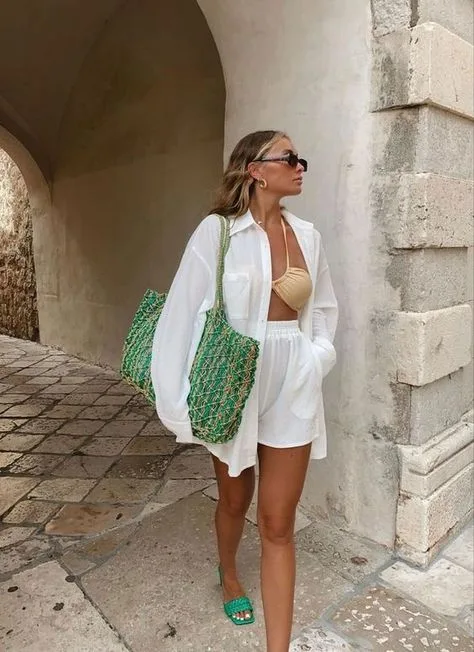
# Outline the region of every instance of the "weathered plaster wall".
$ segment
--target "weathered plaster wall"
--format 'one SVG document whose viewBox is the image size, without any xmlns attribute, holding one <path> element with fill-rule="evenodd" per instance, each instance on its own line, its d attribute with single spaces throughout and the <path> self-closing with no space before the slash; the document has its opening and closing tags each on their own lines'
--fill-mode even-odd
<svg viewBox="0 0 474 652">
<path fill-rule="evenodd" d="M 20 171 L 13 161 L 4 151 L 0 149 L 0 332 L 16 337 L 34 340 L 38 339 L 38 316 L 36 302 L 36 282 L 32 241 L 32 220 L 27 187 Z"/>
</svg>

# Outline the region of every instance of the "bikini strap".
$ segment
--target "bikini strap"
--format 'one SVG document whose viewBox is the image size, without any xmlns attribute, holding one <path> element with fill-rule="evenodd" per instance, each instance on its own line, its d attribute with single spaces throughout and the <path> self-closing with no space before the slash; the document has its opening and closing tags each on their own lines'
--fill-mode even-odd
<svg viewBox="0 0 474 652">
<path fill-rule="evenodd" d="M 286 270 L 290 269 L 289 268 L 289 255 L 287 239 L 286 227 L 285 222 L 283 218 L 281 218 L 281 222 L 285 244 L 286 250 Z"/>
</svg>

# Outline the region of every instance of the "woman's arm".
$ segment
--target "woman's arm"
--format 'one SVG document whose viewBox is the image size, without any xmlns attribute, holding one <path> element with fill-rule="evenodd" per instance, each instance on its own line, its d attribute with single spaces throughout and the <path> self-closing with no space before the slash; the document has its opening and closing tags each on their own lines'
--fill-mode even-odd
<svg viewBox="0 0 474 652">
<path fill-rule="evenodd" d="M 321 361 L 323 372 L 323 376 L 326 376 L 336 363 L 336 352 L 332 343 L 334 339 L 338 317 L 338 311 L 337 302 L 332 283 L 324 249 L 318 233 L 317 251 L 319 246 L 319 254 L 313 305 L 312 310 L 312 340 L 315 348 Z"/>
<path fill-rule="evenodd" d="M 207 218 L 198 227 L 189 241 L 170 289 L 155 332 L 152 352 L 151 373 L 156 399 L 156 407 L 160 419 L 167 428 L 184 439 L 190 440 L 192 432 L 188 411 L 187 399 L 190 387 L 188 375 L 188 361 L 193 340 L 200 339 L 205 321 L 205 312 L 211 306 L 204 303 L 215 283 L 215 272 L 217 252 L 217 243 L 216 222 Z"/>
</svg>

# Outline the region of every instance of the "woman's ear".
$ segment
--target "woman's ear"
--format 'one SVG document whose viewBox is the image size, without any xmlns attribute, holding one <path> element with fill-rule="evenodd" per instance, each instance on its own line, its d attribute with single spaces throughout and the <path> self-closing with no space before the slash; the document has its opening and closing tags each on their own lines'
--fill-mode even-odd
<svg viewBox="0 0 474 652">
<path fill-rule="evenodd" d="M 252 162 L 248 164 L 247 169 L 247 170 L 249 174 L 254 180 L 258 180 L 260 178 L 259 171 L 260 166 L 256 162 Z"/>
</svg>

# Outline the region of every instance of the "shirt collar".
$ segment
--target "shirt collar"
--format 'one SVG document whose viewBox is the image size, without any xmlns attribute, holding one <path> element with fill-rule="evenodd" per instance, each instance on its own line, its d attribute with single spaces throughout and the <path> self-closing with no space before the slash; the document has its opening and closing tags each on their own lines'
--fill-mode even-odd
<svg viewBox="0 0 474 652">
<path fill-rule="evenodd" d="M 250 209 L 244 214 L 237 218 L 231 218 L 230 236 L 231 236 L 239 232 L 252 226 L 257 226 Z M 313 227 L 312 223 L 308 222 L 297 217 L 286 209 L 282 207 L 282 213 L 285 219 L 295 231 L 306 230 L 311 230 Z"/>
</svg>

